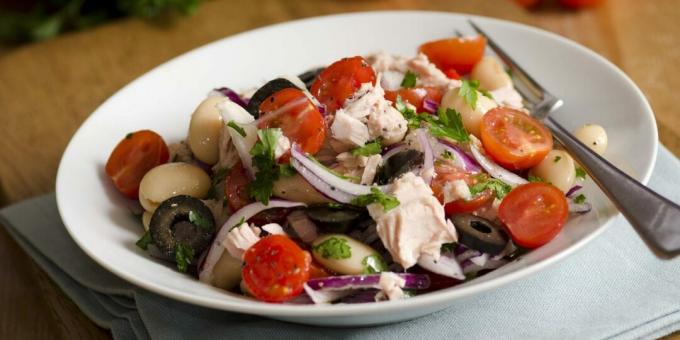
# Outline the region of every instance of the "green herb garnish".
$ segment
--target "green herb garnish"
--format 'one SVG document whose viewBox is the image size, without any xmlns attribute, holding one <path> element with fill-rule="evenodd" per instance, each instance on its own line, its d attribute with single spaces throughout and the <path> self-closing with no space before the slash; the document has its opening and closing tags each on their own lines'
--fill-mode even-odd
<svg viewBox="0 0 680 340">
<path fill-rule="evenodd" d="M 579 179 L 585 180 L 586 178 L 586 173 L 584 169 L 580 167 L 576 167 L 575 170 L 575 176 L 578 180 Z"/>
<path fill-rule="evenodd" d="M 423 120 L 419 114 L 414 110 L 410 108 L 403 102 L 402 97 L 398 95 L 395 103 L 395 107 L 404 117 L 407 120 L 409 129 L 414 129 L 419 128 Z"/>
<path fill-rule="evenodd" d="M 545 181 L 541 178 L 537 176 L 531 175 L 529 175 L 527 179 L 528 179 L 529 182 L 540 183 Z"/>
<path fill-rule="evenodd" d="M 363 266 L 362 274 L 370 274 L 379 273 L 387 270 L 388 268 L 386 264 L 381 257 L 377 254 L 373 254 L 365 257 L 361 262 Z"/>
<path fill-rule="evenodd" d="M 469 142 L 469 135 L 464 127 L 460 113 L 450 108 L 439 108 L 437 118 L 431 115 L 423 114 L 423 118 L 429 125 L 429 130 L 432 136 L 437 137 L 445 137 L 450 138 L 459 142 Z"/>
<path fill-rule="evenodd" d="M 279 167 L 275 159 L 275 150 L 278 139 L 282 136 L 282 132 L 280 128 L 267 128 L 256 131 L 259 138 L 249 153 L 252 155 L 252 163 L 257 169 L 254 180 L 248 185 L 248 193 L 250 197 L 267 205 L 273 193 L 273 184 L 279 177 Z"/>
<path fill-rule="evenodd" d="M 351 150 L 351 154 L 354 156 L 369 156 L 377 154 L 380 154 L 382 150 L 382 146 L 379 140 L 374 140 L 374 141 L 367 143 L 363 146 L 355 148 L 356 149 Z"/>
<path fill-rule="evenodd" d="M 295 168 L 289 163 L 285 163 L 287 164 L 279 164 L 279 173 L 281 177 L 289 177 L 294 176 L 297 172 Z"/>
<path fill-rule="evenodd" d="M 476 107 L 478 96 L 477 92 L 479 88 L 479 81 L 475 80 L 469 80 L 461 79 L 461 86 L 459 90 L 458 95 L 462 97 L 470 107 L 474 110 Z"/>
<path fill-rule="evenodd" d="M 229 121 L 227 125 L 229 127 L 233 129 L 240 135 L 243 137 L 246 137 L 246 131 L 234 121 Z"/>
<path fill-rule="evenodd" d="M 129 139 L 132 138 L 132 137 L 134 133 L 128 133 L 125 137 L 125 139 Z"/>
<path fill-rule="evenodd" d="M 470 187 L 470 192 L 472 196 L 474 196 L 488 189 L 492 190 L 495 195 L 498 199 L 502 199 L 504 197 L 512 190 L 511 186 L 499 180 L 494 178 L 490 178 L 485 175 L 481 175 L 478 179 L 477 183 Z"/>
<path fill-rule="evenodd" d="M 135 244 L 140 248 L 144 250 L 146 250 L 148 249 L 148 245 L 152 243 L 153 241 L 151 237 L 150 233 L 147 229 L 143 235 Z"/>
<path fill-rule="evenodd" d="M 442 154 L 442 158 L 451 160 L 455 160 L 455 155 L 449 151 L 447 150 L 445 150 Z"/>
<path fill-rule="evenodd" d="M 455 243 L 443 243 L 440 249 L 441 252 L 447 252 L 451 253 L 455 251 L 456 246 Z"/>
<path fill-rule="evenodd" d="M 586 200 L 586 196 L 582 194 L 580 194 L 573 199 L 574 203 L 581 204 L 585 202 Z"/>
<path fill-rule="evenodd" d="M 229 230 L 231 230 L 235 228 L 236 228 L 244 223 L 245 223 L 245 218 L 243 217 L 238 221 L 240 222 L 238 222 L 229 228 Z"/>
<path fill-rule="evenodd" d="M 177 269 L 181 272 L 186 272 L 189 266 L 189 265 L 193 263 L 195 254 L 194 249 L 190 246 L 178 243 L 175 248 L 175 258 L 177 265 Z"/>
<path fill-rule="evenodd" d="M 362 195 L 357 197 L 352 200 L 352 204 L 360 206 L 366 206 L 373 203 L 377 203 L 381 204 L 386 212 L 398 206 L 400 203 L 397 198 L 384 193 L 376 187 L 371 187 L 371 194 Z"/>
<path fill-rule="evenodd" d="M 416 86 L 416 80 L 418 76 L 417 74 L 410 71 L 407 71 L 407 72 L 404 77 L 401 84 L 401 87 L 406 88 L 412 88 Z"/>
<path fill-rule="evenodd" d="M 199 213 L 192 210 L 188 213 L 189 221 L 190 222 L 204 230 L 211 230 L 213 226 L 213 224 L 204 216 Z"/>
<path fill-rule="evenodd" d="M 351 247 L 347 243 L 346 239 L 333 236 L 325 240 L 319 244 L 313 247 L 313 250 L 318 253 L 324 258 L 329 259 L 345 259 L 351 257 Z"/>
<path fill-rule="evenodd" d="M 556 163 L 560 161 L 562 157 L 560 156 L 555 156 L 553 161 L 555 162 L 553 163 Z"/>
</svg>

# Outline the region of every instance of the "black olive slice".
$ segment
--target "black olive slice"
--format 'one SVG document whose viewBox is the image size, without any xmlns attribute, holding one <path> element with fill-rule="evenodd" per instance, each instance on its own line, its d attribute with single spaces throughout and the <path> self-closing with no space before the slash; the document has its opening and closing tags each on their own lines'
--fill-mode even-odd
<svg viewBox="0 0 680 340">
<path fill-rule="evenodd" d="M 387 159 L 384 165 L 379 168 L 376 176 L 378 184 L 387 184 L 401 175 L 412 170 L 414 168 L 422 164 L 424 156 L 423 153 L 416 150 L 409 149 L 398 153 Z"/>
<path fill-rule="evenodd" d="M 458 242 L 472 249 L 492 255 L 497 255 L 504 250 L 509 240 L 508 236 L 504 229 L 493 222 L 481 217 L 469 214 L 461 214 L 453 216 L 452 221 L 458 232 L 459 236 Z"/>
<path fill-rule="evenodd" d="M 152 240 L 159 253 L 170 259 L 174 259 L 175 251 L 179 244 L 192 248 L 194 252 L 197 256 L 211 245 L 212 240 L 215 234 L 215 224 L 213 215 L 209 208 L 200 200 L 190 196 L 184 195 L 178 195 L 163 201 L 155 211 L 150 221 L 149 228 Z"/>
<path fill-rule="evenodd" d="M 344 206 L 338 207 L 333 207 L 326 205 L 315 205 L 306 209 L 307 216 L 322 230 L 327 233 L 346 233 L 356 225 L 365 215 L 364 211 L 354 208 Z"/>
<path fill-rule="evenodd" d="M 294 88 L 298 89 L 298 87 L 290 81 L 286 79 L 282 78 L 277 78 L 268 82 L 257 90 L 250 99 L 247 106 L 247 111 L 257 119 L 260 113 L 259 109 L 262 102 L 270 96 L 275 93 L 283 89 L 288 88 Z"/>
<path fill-rule="evenodd" d="M 318 76 L 325 68 L 326 67 L 318 67 L 320 68 L 315 68 L 307 71 L 299 75 L 298 76 L 308 89 L 311 89 L 311 87 L 314 82 Z"/>
</svg>

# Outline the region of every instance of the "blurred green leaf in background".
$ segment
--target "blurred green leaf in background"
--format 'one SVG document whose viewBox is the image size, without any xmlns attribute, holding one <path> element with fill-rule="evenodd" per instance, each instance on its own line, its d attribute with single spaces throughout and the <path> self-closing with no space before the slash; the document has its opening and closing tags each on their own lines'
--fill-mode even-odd
<svg viewBox="0 0 680 340">
<path fill-rule="evenodd" d="M 0 0 L 0 43 L 13 43 L 42 40 L 53 37 L 62 32 L 87 28 L 109 20 L 126 16 L 132 16 L 160 20 L 170 20 L 178 14 L 184 15 L 193 13 L 201 0 L 37 0 L 35 1 L 17 1 L 6 3 Z"/>
</svg>

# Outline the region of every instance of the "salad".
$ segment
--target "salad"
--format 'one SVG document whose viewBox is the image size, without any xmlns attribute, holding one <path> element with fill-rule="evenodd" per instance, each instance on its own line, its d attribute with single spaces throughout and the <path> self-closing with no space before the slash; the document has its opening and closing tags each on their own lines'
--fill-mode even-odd
<svg viewBox="0 0 680 340">
<path fill-rule="evenodd" d="M 137 245 L 151 255 L 212 286 L 271 303 L 319 304 L 324 303 L 357 303 L 401 299 L 460 284 L 498 268 L 526 252 L 551 242 L 571 215 L 587 213 L 591 208 L 579 185 L 586 175 L 569 154 L 554 144 L 550 131 L 530 115 L 512 81 L 512 77 L 495 57 L 485 54 L 486 40 L 480 36 L 450 38 L 421 44 L 415 56 L 400 56 L 381 52 L 365 56 L 349 56 L 297 76 L 282 76 L 241 94 L 225 86 L 211 91 L 191 115 L 186 140 L 168 144 L 159 134 L 147 129 L 126 134 L 109 156 L 105 171 L 119 192 L 130 199 L 132 210 L 139 215 L 144 229 Z M 606 150 L 607 137 L 603 127 L 589 123 L 574 133 L 578 138 L 601 154 Z"/>
</svg>

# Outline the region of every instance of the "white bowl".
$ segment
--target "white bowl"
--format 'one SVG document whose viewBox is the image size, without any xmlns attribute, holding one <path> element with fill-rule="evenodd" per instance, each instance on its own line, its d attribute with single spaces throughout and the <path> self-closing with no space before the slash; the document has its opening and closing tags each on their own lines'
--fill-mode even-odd
<svg viewBox="0 0 680 340">
<path fill-rule="evenodd" d="M 81 248 L 98 263 L 120 277 L 156 293 L 185 302 L 223 310 L 255 314 L 301 323 L 321 325 L 370 325 L 411 319 L 454 305 L 458 299 L 472 296 L 528 276 L 557 262 L 580 248 L 603 231 L 617 212 L 589 180 L 586 184 L 586 195 L 595 208 L 591 213 L 570 220 L 560 235 L 547 245 L 498 270 L 463 285 L 403 300 L 368 304 L 315 306 L 267 304 L 211 287 L 162 263 L 152 259 L 134 244 L 142 233 L 141 225 L 126 209 L 122 197 L 115 191 L 104 173 L 104 165 L 115 144 L 128 132 L 143 129 L 154 129 L 168 141 L 177 141 L 185 137 L 191 112 L 212 88 L 226 86 L 236 89 L 246 89 L 283 74 L 297 74 L 314 66 L 327 64 L 342 57 L 384 51 L 412 56 L 420 43 L 453 35 L 455 29 L 472 33 L 465 19 L 472 18 L 506 49 L 536 80 L 565 101 L 565 106 L 553 116 L 570 129 L 592 121 L 603 125 L 609 133 L 609 146 L 606 157 L 641 181 L 646 183 L 652 171 L 657 149 L 657 130 L 652 111 L 642 93 L 628 77 L 611 63 L 593 52 L 571 41 L 541 30 L 501 20 L 446 13 L 426 12 L 374 12 L 313 18 L 266 27 L 223 39 L 187 53 L 156 68 L 126 86 L 100 106 L 85 122 L 73 137 L 62 158 L 57 177 L 57 196 L 59 211 L 70 234 Z"/>
</svg>

